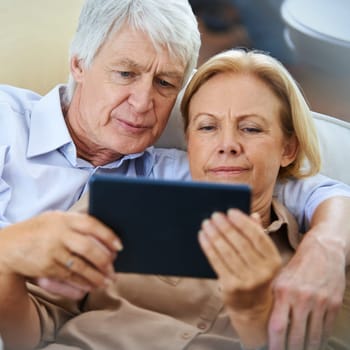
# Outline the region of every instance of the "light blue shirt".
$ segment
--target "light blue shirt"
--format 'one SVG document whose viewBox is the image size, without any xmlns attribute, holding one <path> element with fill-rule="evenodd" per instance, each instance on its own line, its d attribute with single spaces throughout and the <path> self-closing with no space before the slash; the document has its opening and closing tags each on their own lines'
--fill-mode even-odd
<svg viewBox="0 0 350 350">
<path fill-rule="evenodd" d="M 115 174 L 135 177 L 139 176 L 162 179 L 190 180 L 189 169 L 185 152 L 173 149 L 163 149 L 151 147 L 141 153 L 128 155 L 104 166 L 95 167 L 90 163 L 77 157 L 76 148 L 68 131 L 61 108 L 60 95 L 65 86 L 58 86 L 43 97 L 30 91 L 0 84 L 0 228 L 12 223 L 24 220 L 47 210 L 67 210 L 77 201 L 86 190 L 89 179 L 95 173 Z M 320 176 L 302 181 L 292 181 L 276 187 L 276 194 L 298 219 L 301 225 L 308 224 L 314 210 L 321 201 L 335 195 L 350 195 L 350 187 Z"/>
</svg>

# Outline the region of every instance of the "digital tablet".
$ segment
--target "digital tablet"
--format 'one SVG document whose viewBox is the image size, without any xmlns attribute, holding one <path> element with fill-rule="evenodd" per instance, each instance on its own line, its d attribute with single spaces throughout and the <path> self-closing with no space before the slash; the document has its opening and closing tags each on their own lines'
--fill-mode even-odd
<svg viewBox="0 0 350 350">
<path fill-rule="evenodd" d="M 235 185 L 199 182 L 153 180 L 142 178 L 132 178 L 107 175 L 95 175 L 90 179 L 89 213 L 99 219 L 114 230 L 123 243 L 124 249 L 119 253 L 114 265 L 116 271 L 145 274 L 152 274 L 206 278 L 217 278 L 200 247 L 198 240 L 198 232 L 204 219 L 209 218 L 214 211 L 226 212 L 230 208 L 237 208 L 247 213 L 250 211 L 250 188 L 245 185 Z"/>
</svg>

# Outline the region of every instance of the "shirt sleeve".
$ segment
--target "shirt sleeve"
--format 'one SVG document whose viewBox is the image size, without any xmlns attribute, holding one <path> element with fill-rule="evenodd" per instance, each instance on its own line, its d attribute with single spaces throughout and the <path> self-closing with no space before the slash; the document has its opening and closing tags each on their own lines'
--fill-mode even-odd
<svg viewBox="0 0 350 350">
<path fill-rule="evenodd" d="M 41 326 L 41 337 L 40 344 L 41 346 L 47 343 L 54 341 L 57 330 L 63 326 L 67 321 L 81 313 L 79 309 L 79 302 L 56 296 L 45 291 L 39 287 L 31 283 L 27 283 L 27 288 L 30 293 L 30 296 L 37 310 Z"/>
<path fill-rule="evenodd" d="M 322 175 L 317 175 L 303 180 L 291 179 L 287 181 L 278 183 L 275 188 L 275 195 L 290 211 L 297 219 L 301 232 L 306 232 L 309 228 L 313 213 L 320 203 L 332 197 L 341 196 L 350 197 L 350 186 Z"/>
<path fill-rule="evenodd" d="M 3 178 L 3 174 L 5 166 L 8 160 L 8 156 L 9 146 L 1 145 L 0 146 L 0 229 L 10 224 L 6 218 L 5 217 L 5 212 L 11 197 L 11 189 L 10 187 Z"/>
<path fill-rule="evenodd" d="M 178 180 L 182 180 L 187 181 L 191 179 L 190 174 L 187 153 L 183 151 L 176 149 L 170 149 L 154 148 L 154 155 L 155 159 L 152 171 L 150 177 L 158 179 Z"/>
</svg>

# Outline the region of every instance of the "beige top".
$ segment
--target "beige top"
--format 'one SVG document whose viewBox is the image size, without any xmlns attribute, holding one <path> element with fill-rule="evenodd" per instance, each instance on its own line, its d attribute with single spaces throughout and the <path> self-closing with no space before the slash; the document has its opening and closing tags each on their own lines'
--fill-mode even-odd
<svg viewBox="0 0 350 350">
<path fill-rule="evenodd" d="M 241 348 L 236 333 L 231 324 L 220 297 L 220 291 L 216 280 L 170 277 L 150 275 L 126 274 L 119 273 L 114 285 L 90 293 L 80 305 L 66 300 L 55 298 L 33 285 L 29 286 L 39 311 L 42 324 L 42 344 L 55 341 L 55 343 L 43 347 L 47 349 L 96 349 L 100 350 L 129 349 L 175 350 L 184 349 L 193 350 L 218 349 L 223 350 L 228 349 L 232 350 Z M 277 219 L 269 226 L 268 230 L 283 255 L 285 262 L 293 253 L 292 245 L 295 248 L 299 241 L 299 237 L 296 222 L 281 204 L 274 202 L 273 206 Z"/>
</svg>

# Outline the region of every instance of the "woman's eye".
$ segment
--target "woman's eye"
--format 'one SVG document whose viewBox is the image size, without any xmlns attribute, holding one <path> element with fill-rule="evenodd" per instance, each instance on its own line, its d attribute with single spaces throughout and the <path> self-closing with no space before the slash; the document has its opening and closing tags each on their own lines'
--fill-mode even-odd
<svg viewBox="0 0 350 350">
<path fill-rule="evenodd" d="M 198 130 L 205 131 L 211 131 L 215 129 L 215 126 L 211 125 L 203 125 L 205 126 L 200 126 L 199 125 Z"/>
<path fill-rule="evenodd" d="M 241 130 L 246 133 L 252 134 L 259 133 L 262 131 L 260 128 L 254 127 L 242 127 Z"/>
</svg>

